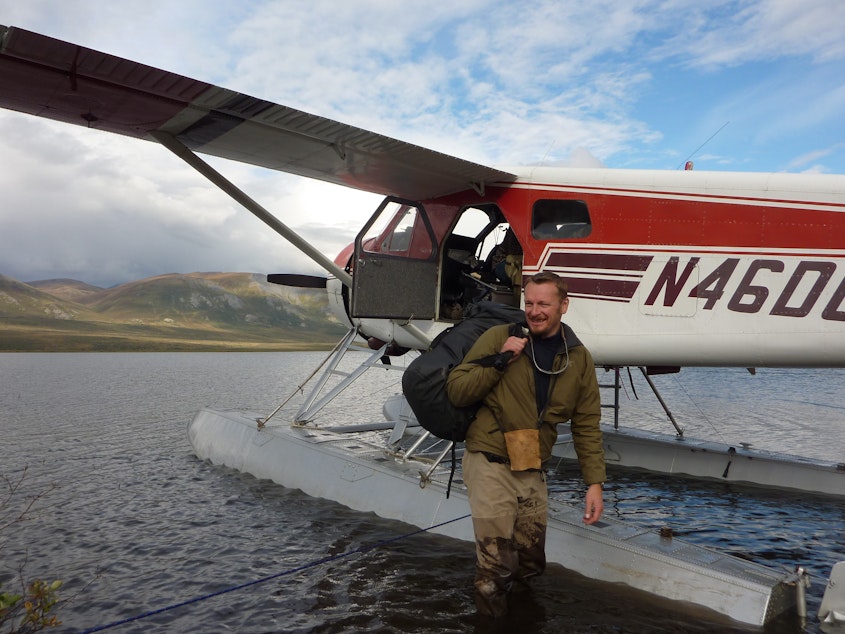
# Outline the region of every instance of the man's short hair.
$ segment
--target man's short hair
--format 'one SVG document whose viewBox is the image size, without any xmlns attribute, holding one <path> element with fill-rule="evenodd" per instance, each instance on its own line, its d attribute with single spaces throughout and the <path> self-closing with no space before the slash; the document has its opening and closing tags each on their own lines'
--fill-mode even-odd
<svg viewBox="0 0 845 634">
<path fill-rule="evenodd" d="M 527 278 L 528 279 L 524 282 L 523 289 L 532 283 L 537 284 L 554 284 L 556 287 L 561 300 L 568 298 L 568 286 L 566 282 L 563 278 L 552 272 L 546 271 L 542 271 Z"/>
</svg>

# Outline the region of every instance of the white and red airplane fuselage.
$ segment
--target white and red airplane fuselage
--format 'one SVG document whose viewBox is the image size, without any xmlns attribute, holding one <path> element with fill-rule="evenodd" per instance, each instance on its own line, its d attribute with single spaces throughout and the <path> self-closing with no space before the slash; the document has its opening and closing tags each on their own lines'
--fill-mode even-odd
<svg viewBox="0 0 845 634">
<path fill-rule="evenodd" d="M 420 215 L 427 215 L 435 244 L 427 244 L 425 225 L 418 216 L 411 243 L 424 236 L 416 252 L 393 253 L 394 257 L 436 260 L 439 278 L 444 275 L 451 229 L 464 208 L 493 205 L 502 213 L 522 246 L 523 276 L 543 270 L 554 271 L 567 279 L 572 300 L 566 319 L 592 351 L 597 362 L 610 365 L 833 366 L 845 365 L 845 176 L 820 175 L 537 168 L 510 169 L 517 177 L 513 182 L 487 184 L 483 194 L 473 191 L 420 202 Z M 545 238 L 538 229 L 537 204 L 549 201 L 577 201 L 588 214 L 587 227 L 566 238 Z M 415 347 L 414 335 L 385 322 L 380 338 Z M 370 334 L 379 330 L 377 320 L 365 317 L 359 321 Z M 390 317 L 416 319 L 429 316 L 419 312 Z M 369 256 L 359 245 L 357 261 Z M 348 252 L 337 261 L 347 261 Z"/>
</svg>

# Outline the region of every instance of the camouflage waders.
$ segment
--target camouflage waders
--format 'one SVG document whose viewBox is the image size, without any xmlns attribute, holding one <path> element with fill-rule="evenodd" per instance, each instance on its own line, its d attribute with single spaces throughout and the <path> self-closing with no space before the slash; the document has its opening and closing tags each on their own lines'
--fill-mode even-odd
<svg viewBox="0 0 845 634">
<path fill-rule="evenodd" d="M 545 567 L 545 543 L 548 503 L 545 475 L 541 470 L 513 472 L 507 463 L 491 461 L 484 453 L 466 451 L 463 458 L 463 476 L 467 487 L 476 541 L 477 563 L 475 581 L 475 600 L 479 612 L 496 618 L 507 613 L 507 596 L 509 592 L 526 589 L 529 578 L 542 573 Z"/>
</svg>

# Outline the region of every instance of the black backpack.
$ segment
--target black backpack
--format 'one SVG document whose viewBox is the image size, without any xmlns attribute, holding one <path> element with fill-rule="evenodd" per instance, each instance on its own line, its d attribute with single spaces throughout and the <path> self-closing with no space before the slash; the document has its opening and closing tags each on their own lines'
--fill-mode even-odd
<svg viewBox="0 0 845 634">
<path fill-rule="evenodd" d="M 409 364 L 402 377 L 403 393 L 421 426 L 439 438 L 457 442 L 464 441 L 470 424 L 480 406 L 456 407 L 448 400 L 446 385 L 449 372 L 460 363 L 480 335 L 493 326 L 501 324 L 525 324 L 524 311 L 514 307 L 486 301 L 468 305 L 463 320 L 440 334 L 432 343 L 428 351 L 420 355 Z M 507 363 L 507 357 L 497 354 L 474 361 L 481 365 L 491 366 Z"/>
</svg>

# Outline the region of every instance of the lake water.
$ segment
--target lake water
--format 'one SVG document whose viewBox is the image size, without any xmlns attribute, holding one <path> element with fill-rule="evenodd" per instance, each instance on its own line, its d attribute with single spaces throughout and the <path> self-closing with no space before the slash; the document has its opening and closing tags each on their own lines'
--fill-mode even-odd
<svg viewBox="0 0 845 634">
<path fill-rule="evenodd" d="M 472 544 L 423 533 L 396 540 L 414 529 L 200 461 L 192 453 L 184 430 L 200 407 L 247 408 L 269 413 L 300 384 L 323 358 L 325 353 L 210 353 L 20 354 L 0 353 L 0 474 L 14 482 L 26 473 L 12 501 L 0 513 L 0 527 L 35 495 L 41 495 L 24 521 L 0 531 L 0 581 L 6 589 L 21 565 L 29 576 L 63 580 L 59 633 L 95 628 L 216 593 L 221 594 L 105 630 L 113 632 L 631 632 L 696 632 L 748 630 L 691 617 L 672 606 L 617 585 L 596 583 L 552 565 L 540 580 L 532 597 L 514 608 L 510 621 L 492 625 L 476 618 L 471 592 L 474 557 Z M 812 575 L 808 623 L 786 618 L 767 627 L 766 633 L 817 632 L 816 613 L 832 563 L 845 558 L 845 500 L 614 471 L 606 490 L 606 514 L 649 526 L 670 526 L 687 541 L 722 549 L 771 566 L 806 566 Z M 655 377 L 670 407 L 688 435 L 845 462 L 845 371 L 762 370 L 755 377 L 740 369 L 686 369 L 679 375 Z M 379 417 L 382 399 L 400 390 L 399 373 L 377 371 L 323 413 L 324 420 L 371 420 Z M 672 431 L 655 400 L 635 376 L 637 401 L 629 385 L 623 398 L 623 424 Z M 570 468 L 552 478 L 552 496 L 577 502 L 572 491 L 577 475 Z M 354 551 L 391 540 L 362 554 Z"/>
</svg>

